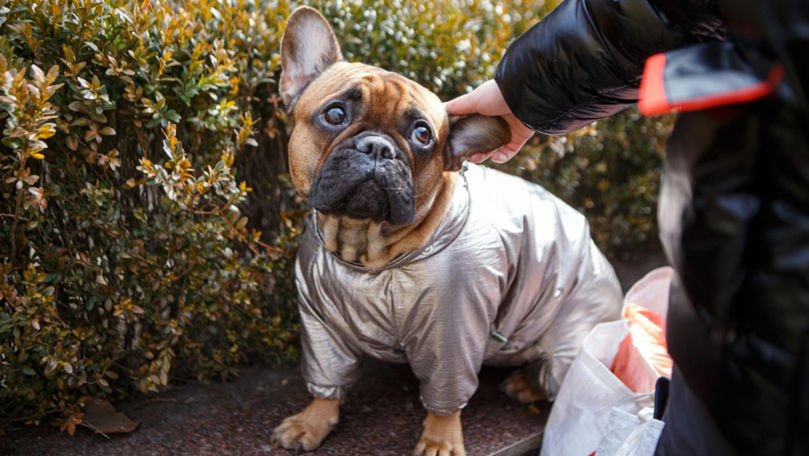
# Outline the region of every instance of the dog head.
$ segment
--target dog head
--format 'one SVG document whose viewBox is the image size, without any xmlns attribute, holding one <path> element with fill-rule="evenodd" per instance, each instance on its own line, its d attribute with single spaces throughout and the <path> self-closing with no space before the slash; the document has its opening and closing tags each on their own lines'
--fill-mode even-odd
<svg viewBox="0 0 809 456">
<path fill-rule="evenodd" d="M 415 82 L 397 74 L 372 66 L 344 61 L 336 38 L 326 19 L 313 8 L 299 7 L 289 17 L 282 40 L 280 93 L 294 124 L 289 143 L 290 172 L 297 190 L 318 212 L 397 226 L 416 224 L 430 212 L 444 174 L 459 170 L 464 159 L 471 154 L 493 150 L 509 141 L 509 131 L 506 123 L 498 117 L 471 116 L 450 119 L 442 103 L 435 94 Z"/>
</svg>

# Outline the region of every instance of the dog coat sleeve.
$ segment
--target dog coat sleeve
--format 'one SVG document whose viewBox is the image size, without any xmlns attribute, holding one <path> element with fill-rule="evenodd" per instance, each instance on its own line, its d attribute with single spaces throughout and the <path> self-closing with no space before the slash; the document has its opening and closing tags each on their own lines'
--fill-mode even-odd
<svg viewBox="0 0 809 456">
<path fill-rule="evenodd" d="M 439 415 L 447 415 L 463 408 L 478 387 L 478 373 L 483 362 L 485 347 L 489 339 L 488 310 L 494 307 L 474 297 L 470 291 L 474 290 L 474 285 L 456 283 L 451 287 L 438 287 L 422 291 L 426 295 L 421 304 L 428 304 L 432 301 L 444 302 L 450 305 L 419 305 L 413 312 L 404 340 L 406 354 L 414 373 L 420 382 L 421 401 L 429 412 Z"/>
<path fill-rule="evenodd" d="M 325 399 L 336 399 L 344 397 L 346 389 L 358 379 L 361 355 L 350 346 L 346 339 L 335 334 L 331 328 L 323 322 L 322 318 L 303 300 L 299 300 L 299 305 L 302 328 L 301 334 L 302 340 L 302 373 L 307 385 L 307 389 L 313 396 Z"/>
<path fill-rule="evenodd" d="M 310 293 L 310 285 L 316 286 L 313 275 L 309 271 L 305 273 L 301 270 L 301 253 L 310 246 L 305 235 L 302 241 L 296 266 L 299 312 L 301 320 L 302 374 L 311 395 L 324 399 L 336 399 L 344 397 L 347 388 L 358 380 L 362 351 L 355 346 L 353 338 L 343 330 L 343 325 L 333 324 L 338 313 L 330 303 L 320 298 L 317 306 L 313 306 L 313 298 Z"/>
</svg>

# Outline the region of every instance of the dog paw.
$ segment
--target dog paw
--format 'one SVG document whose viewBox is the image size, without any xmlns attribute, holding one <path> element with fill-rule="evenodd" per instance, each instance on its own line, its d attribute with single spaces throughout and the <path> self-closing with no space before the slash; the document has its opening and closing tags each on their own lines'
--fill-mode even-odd
<svg viewBox="0 0 809 456">
<path fill-rule="evenodd" d="M 466 456 L 463 441 L 462 427 L 460 419 L 460 411 L 448 416 L 440 416 L 429 413 L 424 423 L 424 430 L 420 439 L 413 452 L 413 456 Z"/>
<path fill-rule="evenodd" d="M 316 399 L 302 411 L 285 419 L 273 432 L 273 439 L 286 449 L 310 451 L 316 449 L 337 423 L 339 419 L 339 401 Z"/>
<path fill-rule="evenodd" d="M 547 399 L 547 395 L 545 393 L 534 386 L 526 379 L 524 370 L 521 369 L 514 372 L 501 384 L 500 389 L 508 396 L 522 403 L 529 403 Z"/>
</svg>

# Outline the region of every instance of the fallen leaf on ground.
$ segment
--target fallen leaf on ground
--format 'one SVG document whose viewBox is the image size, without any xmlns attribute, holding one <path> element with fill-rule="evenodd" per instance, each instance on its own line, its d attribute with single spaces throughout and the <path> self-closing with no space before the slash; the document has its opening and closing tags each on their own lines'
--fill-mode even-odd
<svg viewBox="0 0 809 456">
<path fill-rule="evenodd" d="M 74 412 L 69 415 L 65 420 L 57 424 L 62 432 L 67 432 L 71 437 L 75 432 L 76 426 L 82 424 L 82 418 L 83 414 L 78 412 Z"/>
<path fill-rule="evenodd" d="M 129 433 L 135 430 L 139 423 L 134 422 L 124 414 L 116 411 L 109 401 L 101 399 L 94 399 L 85 406 L 84 410 L 83 423 L 91 425 L 89 427 L 99 433 L 107 434 L 114 433 Z"/>
</svg>

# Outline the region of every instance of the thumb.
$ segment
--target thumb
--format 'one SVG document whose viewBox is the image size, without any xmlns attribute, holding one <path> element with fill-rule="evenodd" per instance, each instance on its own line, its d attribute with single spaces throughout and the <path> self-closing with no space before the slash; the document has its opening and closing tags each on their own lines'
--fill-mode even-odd
<svg viewBox="0 0 809 456">
<path fill-rule="evenodd" d="M 449 114 L 460 115 L 477 113 L 477 101 L 474 95 L 474 91 L 460 96 L 444 104 Z"/>
</svg>

